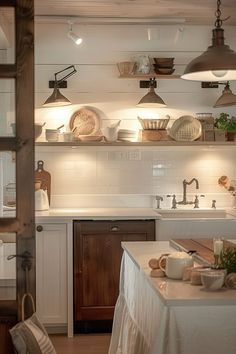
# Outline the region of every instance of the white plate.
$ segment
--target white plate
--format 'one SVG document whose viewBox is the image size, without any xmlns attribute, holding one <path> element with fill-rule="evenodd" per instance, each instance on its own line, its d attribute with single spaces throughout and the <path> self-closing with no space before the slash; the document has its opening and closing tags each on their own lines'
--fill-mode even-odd
<svg viewBox="0 0 236 354">
<path fill-rule="evenodd" d="M 86 108 L 82 108 L 78 110 L 72 115 L 72 116 L 70 120 L 70 127 L 71 131 L 74 131 L 76 136 L 79 134 L 80 135 L 96 135 L 98 132 L 100 128 L 100 119 L 95 111 Z"/>
<path fill-rule="evenodd" d="M 195 118 L 191 116 L 182 116 L 176 120 L 175 121 L 170 129 L 168 133 L 171 137 L 173 139 L 177 141 L 193 141 L 197 139 L 201 136 L 202 131 L 202 127 L 200 121 Z"/>
</svg>

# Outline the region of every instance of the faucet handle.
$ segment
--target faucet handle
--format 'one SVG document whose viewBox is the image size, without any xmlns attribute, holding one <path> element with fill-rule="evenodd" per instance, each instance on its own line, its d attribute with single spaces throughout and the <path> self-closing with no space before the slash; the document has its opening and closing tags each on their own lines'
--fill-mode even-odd
<svg viewBox="0 0 236 354">
<path fill-rule="evenodd" d="M 199 196 L 200 195 L 195 195 L 194 206 L 194 208 L 199 208 L 199 197 L 206 197 L 204 196 L 206 195 L 202 194 Z"/>
<path fill-rule="evenodd" d="M 158 195 L 156 195 L 157 207 L 155 208 L 160 209 L 161 209 L 160 204 L 161 201 L 163 201 L 163 197 Z"/>
<path fill-rule="evenodd" d="M 172 207 L 170 208 L 175 209 L 177 208 L 177 204 L 176 195 L 174 194 L 172 195 L 167 195 L 168 199 L 170 197 L 174 198 L 172 200 Z"/>
</svg>

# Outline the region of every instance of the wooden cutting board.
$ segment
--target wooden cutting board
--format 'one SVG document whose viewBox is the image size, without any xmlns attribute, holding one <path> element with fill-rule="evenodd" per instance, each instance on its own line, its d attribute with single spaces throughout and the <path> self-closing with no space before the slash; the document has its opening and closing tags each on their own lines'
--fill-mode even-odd
<svg viewBox="0 0 236 354">
<path fill-rule="evenodd" d="M 49 203 L 50 205 L 51 195 L 51 176 L 49 172 L 45 170 L 44 169 L 44 161 L 40 160 L 37 163 L 37 168 L 35 172 L 35 180 L 41 182 L 41 186 L 40 188 L 46 191 L 47 191 Z"/>
<path fill-rule="evenodd" d="M 213 247 L 213 239 L 200 238 L 198 239 L 174 239 L 170 241 L 170 245 L 175 248 L 188 252 L 191 251 L 196 251 L 196 253 L 194 253 L 195 258 L 206 264 L 213 264 L 214 262 Z M 230 242 L 231 241 L 224 240 L 224 247 L 226 248 L 231 247 L 235 249 L 236 245 Z"/>
</svg>

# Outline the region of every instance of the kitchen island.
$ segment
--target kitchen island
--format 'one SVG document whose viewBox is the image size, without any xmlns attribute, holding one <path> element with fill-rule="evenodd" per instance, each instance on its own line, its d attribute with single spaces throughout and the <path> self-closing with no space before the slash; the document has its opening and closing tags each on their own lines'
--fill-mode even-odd
<svg viewBox="0 0 236 354">
<path fill-rule="evenodd" d="M 116 305 L 112 336 L 109 354 L 208 354 L 235 353 L 236 343 L 235 329 L 236 325 L 236 301 L 235 290 L 223 289 L 219 291 L 211 292 L 204 290 L 202 286 L 193 286 L 186 282 L 164 278 L 150 278 L 149 273 L 148 260 L 153 257 L 157 258 L 164 253 L 169 253 L 175 250 L 169 246 L 169 242 L 138 242 L 130 243 L 126 242 L 122 244 L 124 251 L 122 262 L 120 286 L 120 294 Z"/>
</svg>

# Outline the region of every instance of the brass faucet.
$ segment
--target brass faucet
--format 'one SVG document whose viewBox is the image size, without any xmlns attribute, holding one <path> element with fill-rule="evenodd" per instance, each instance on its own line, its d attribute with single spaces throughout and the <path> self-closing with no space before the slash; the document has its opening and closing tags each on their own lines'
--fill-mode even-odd
<svg viewBox="0 0 236 354">
<path fill-rule="evenodd" d="M 191 185 L 194 181 L 196 184 L 196 189 L 199 189 L 199 183 L 197 179 L 195 178 L 192 179 L 192 180 L 188 182 L 184 179 L 183 182 L 183 200 L 179 202 L 177 202 L 177 204 L 184 205 L 190 204 L 194 204 L 194 202 L 192 201 L 187 201 L 187 185 Z"/>
<path fill-rule="evenodd" d="M 195 197 L 194 201 L 188 201 L 187 198 L 187 185 L 191 185 L 194 181 L 196 184 L 196 189 L 199 189 L 199 183 L 197 179 L 195 178 L 194 178 L 190 181 L 189 182 L 184 179 L 183 182 L 183 198 L 182 200 L 178 202 L 175 195 L 172 195 L 172 209 L 176 209 L 177 207 L 177 205 L 183 205 L 194 204 L 194 208 L 199 208 L 199 200 L 197 194 Z M 171 195 L 167 195 L 167 197 L 171 197 Z M 201 195 L 202 198 L 205 195 Z"/>
</svg>

